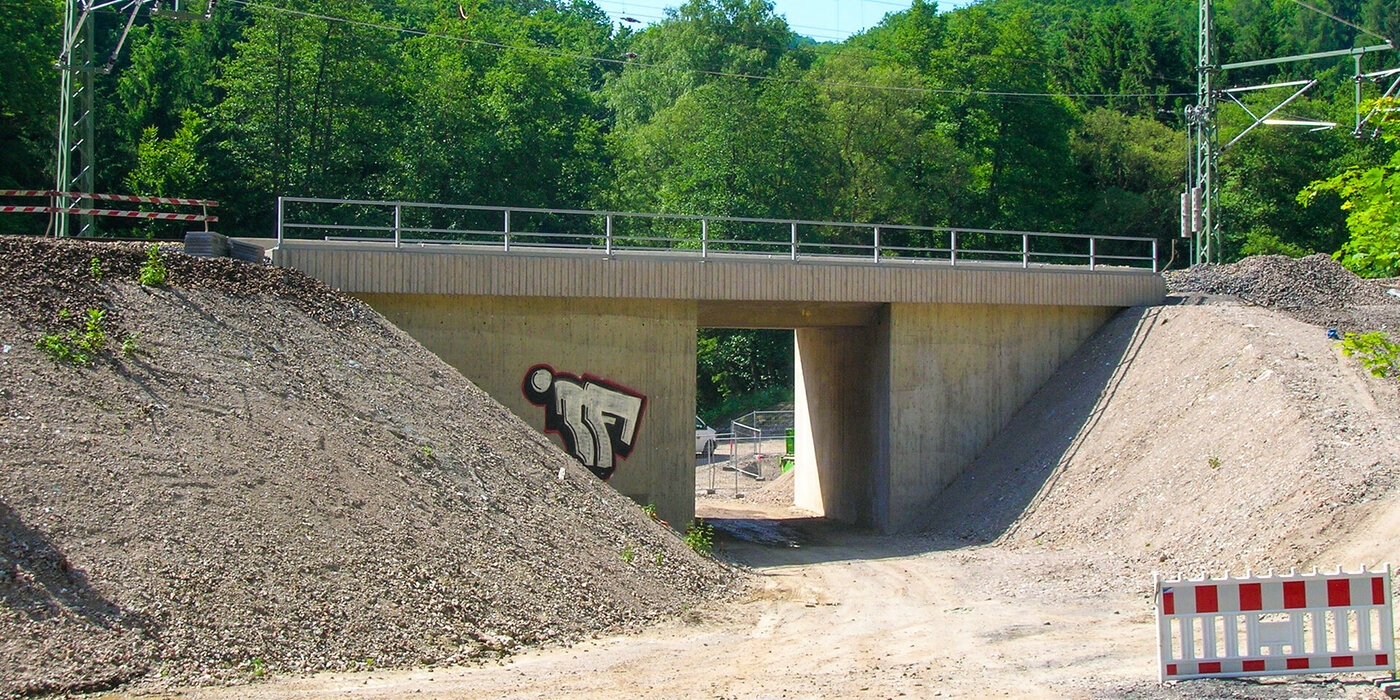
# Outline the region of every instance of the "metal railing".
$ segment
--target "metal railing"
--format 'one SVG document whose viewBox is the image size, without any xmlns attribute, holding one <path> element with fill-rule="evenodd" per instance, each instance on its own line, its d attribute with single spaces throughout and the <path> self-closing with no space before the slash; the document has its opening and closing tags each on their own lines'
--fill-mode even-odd
<svg viewBox="0 0 1400 700">
<path fill-rule="evenodd" d="M 1103 267 L 1159 267 L 1158 241 L 1154 238 L 887 224 L 583 210 L 294 197 L 277 198 L 276 233 L 279 246 L 290 238 L 393 243 L 394 247 L 473 244 L 501 250 L 568 251 L 606 255 L 664 252 L 702 258 L 743 255 L 790 259 L 821 258 L 873 263 L 933 261 L 954 265 L 971 261 L 1017 263 L 1024 268 L 1048 264 L 1086 264 L 1091 270 Z"/>
<path fill-rule="evenodd" d="M 790 410 L 755 410 L 730 421 L 732 434 L 746 429 L 752 435 L 762 437 L 785 437 L 788 429 L 794 427 L 795 413 Z"/>
</svg>

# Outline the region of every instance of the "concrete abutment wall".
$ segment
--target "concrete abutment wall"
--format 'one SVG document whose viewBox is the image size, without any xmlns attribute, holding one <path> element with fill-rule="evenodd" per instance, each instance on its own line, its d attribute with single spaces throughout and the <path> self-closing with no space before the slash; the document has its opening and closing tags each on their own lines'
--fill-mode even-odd
<svg viewBox="0 0 1400 700">
<path fill-rule="evenodd" d="M 1033 393 L 1073 351 L 1113 314 L 1112 308 L 893 303 L 885 307 L 875 324 L 859 328 L 799 329 L 796 337 L 797 454 L 794 490 L 796 505 L 832 518 L 893 531 L 905 530 L 925 519 L 923 508 L 968 465 Z"/>
<path fill-rule="evenodd" d="M 601 380 L 645 398 L 633 441 L 635 448 L 625 459 L 619 459 L 608 483 L 640 504 L 656 504 L 659 517 L 682 527 L 694 517 L 694 442 L 696 327 L 695 302 L 428 295 L 356 294 L 360 298 L 539 431 L 553 433 L 558 444 L 566 427 L 546 429 L 547 408 L 533 403 L 521 389 L 529 369 L 545 364 L 559 374 Z M 599 430 L 618 430 L 618 421 L 609 421 L 614 427 L 592 425 Z"/>
<path fill-rule="evenodd" d="M 925 518 L 921 509 L 962 471 L 1061 364 L 1114 313 L 1113 309 L 1086 307 L 895 304 L 891 307 L 889 327 L 888 431 L 888 509 L 874 523 L 887 532 L 907 529 Z"/>
<path fill-rule="evenodd" d="M 796 505 L 834 519 L 896 532 L 924 518 L 922 508 L 963 470 L 1029 396 L 1113 311 L 1105 308 L 947 304 L 885 304 L 860 319 L 866 324 L 796 328 Z M 693 432 L 697 311 L 695 302 L 462 296 L 359 294 L 361 298 L 533 426 L 570 448 L 562 433 L 569 428 L 548 422 L 547 408 L 531 400 L 521 388 L 530 369 L 544 364 L 560 377 L 601 382 L 645 399 L 629 455 L 614 462 L 610 484 L 640 504 L 655 504 L 661 517 L 680 526 L 694 518 Z M 821 323 L 820 305 L 810 305 L 805 323 Z"/>
</svg>

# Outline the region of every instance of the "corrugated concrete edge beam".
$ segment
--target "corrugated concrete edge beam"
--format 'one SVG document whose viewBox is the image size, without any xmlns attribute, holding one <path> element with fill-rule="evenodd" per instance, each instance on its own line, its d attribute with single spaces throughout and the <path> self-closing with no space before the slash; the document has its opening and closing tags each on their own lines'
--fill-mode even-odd
<svg viewBox="0 0 1400 700">
<path fill-rule="evenodd" d="M 703 301 L 747 300 L 819 302 L 940 303 L 1123 307 L 1157 303 L 1166 294 L 1162 276 L 1142 269 L 1062 266 L 1022 266 L 982 262 L 912 262 L 858 263 L 822 258 L 790 259 L 764 256 L 684 257 L 638 253 L 612 257 L 582 253 L 574 255 L 486 252 L 445 246 L 393 249 L 380 244 L 340 242 L 288 242 L 271 252 L 275 264 L 300 270 L 348 293 L 478 296 L 665 299 Z"/>
</svg>

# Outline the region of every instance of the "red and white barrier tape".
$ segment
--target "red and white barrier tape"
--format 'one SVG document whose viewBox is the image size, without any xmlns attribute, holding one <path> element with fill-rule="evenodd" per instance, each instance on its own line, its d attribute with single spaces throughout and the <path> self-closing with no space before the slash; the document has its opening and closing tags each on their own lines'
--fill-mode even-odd
<svg viewBox="0 0 1400 700">
<path fill-rule="evenodd" d="M 124 218 L 203 222 L 218 222 L 217 216 L 160 212 L 147 212 L 124 210 L 77 208 L 69 209 L 54 207 L 25 206 L 0 206 L 0 213 L 66 213 L 78 215 L 109 216 Z"/>
<path fill-rule="evenodd" d="M 131 195 L 82 193 L 76 192 L 63 192 L 51 190 L 0 190 L 0 196 L 21 197 L 63 197 L 73 199 L 90 199 L 112 201 L 216 207 L 220 205 L 217 201 L 197 199 L 161 197 L 151 197 Z"/>
</svg>

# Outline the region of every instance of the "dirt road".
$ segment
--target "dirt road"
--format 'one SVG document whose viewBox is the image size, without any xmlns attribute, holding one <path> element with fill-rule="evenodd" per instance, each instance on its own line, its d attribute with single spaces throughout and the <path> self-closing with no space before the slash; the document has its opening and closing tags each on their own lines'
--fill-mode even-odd
<svg viewBox="0 0 1400 700">
<path fill-rule="evenodd" d="M 701 504 L 709 517 L 736 522 L 758 515 L 787 518 L 766 526 L 771 534 L 794 540 L 797 546 L 766 545 L 723 539 L 724 556 L 754 568 L 762 583 L 746 595 L 635 635 L 593 640 L 571 648 L 527 652 L 496 666 L 323 675 L 234 688 L 191 691 L 200 700 L 320 698 L 706 698 L 1149 697 L 1382 697 L 1357 677 L 1345 682 L 1211 682 L 1159 687 L 1156 683 L 1149 572 L 1112 590 L 1101 584 L 1113 563 L 1068 551 L 1013 551 L 998 547 L 944 548 L 932 540 L 855 533 L 801 518 L 795 510 L 750 504 L 734 507 L 710 500 Z"/>
</svg>

